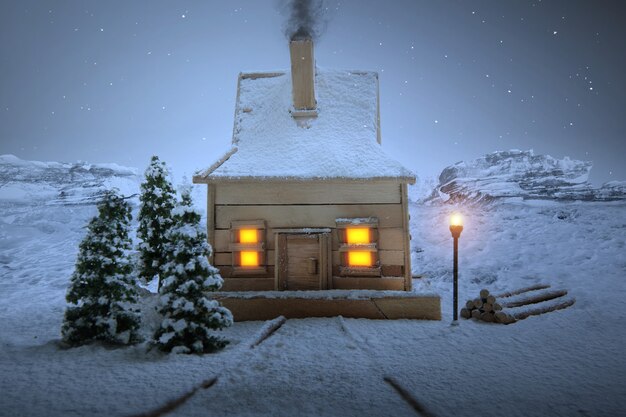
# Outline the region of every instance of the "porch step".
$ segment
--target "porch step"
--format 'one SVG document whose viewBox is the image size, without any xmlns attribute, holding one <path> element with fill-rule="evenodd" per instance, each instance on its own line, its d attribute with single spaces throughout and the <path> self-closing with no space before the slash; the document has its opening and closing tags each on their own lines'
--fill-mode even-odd
<svg viewBox="0 0 626 417">
<path fill-rule="evenodd" d="M 344 290 L 324 290 L 322 291 L 292 291 L 232 292 L 214 294 L 214 298 L 218 300 L 233 313 L 235 321 L 268 320 L 282 315 L 288 318 L 328 317 L 341 316 L 351 318 L 384 319 L 406 319 L 441 320 L 441 312 L 440 297 L 435 294 L 419 294 L 402 291 Z"/>
</svg>

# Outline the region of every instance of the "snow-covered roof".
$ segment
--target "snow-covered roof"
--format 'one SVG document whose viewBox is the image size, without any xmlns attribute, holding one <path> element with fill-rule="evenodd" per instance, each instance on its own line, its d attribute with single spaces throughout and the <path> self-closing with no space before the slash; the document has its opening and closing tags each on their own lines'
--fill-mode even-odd
<svg viewBox="0 0 626 417">
<path fill-rule="evenodd" d="M 385 153 L 379 143 L 378 76 L 376 72 L 324 70 L 316 70 L 315 91 L 317 102 L 317 118 L 293 118 L 292 89 L 290 72 L 240 74 L 233 135 L 233 148 L 208 169 L 198 172 L 193 182 L 210 182 L 224 180 L 263 179 L 319 180 L 336 179 L 385 179 L 413 183 L 415 175 Z"/>
</svg>

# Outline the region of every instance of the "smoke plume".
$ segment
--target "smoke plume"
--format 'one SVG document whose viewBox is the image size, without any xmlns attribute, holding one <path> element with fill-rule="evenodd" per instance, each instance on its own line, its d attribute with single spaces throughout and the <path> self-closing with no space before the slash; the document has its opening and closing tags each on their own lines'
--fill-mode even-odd
<svg viewBox="0 0 626 417">
<path fill-rule="evenodd" d="M 285 34 L 289 40 L 299 40 L 309 38 L 317 40 L 326 27 L 324 0 L 283 0 L 282 4 L 283 13 L 288 16 L 285 28 Z"/>
</svg>

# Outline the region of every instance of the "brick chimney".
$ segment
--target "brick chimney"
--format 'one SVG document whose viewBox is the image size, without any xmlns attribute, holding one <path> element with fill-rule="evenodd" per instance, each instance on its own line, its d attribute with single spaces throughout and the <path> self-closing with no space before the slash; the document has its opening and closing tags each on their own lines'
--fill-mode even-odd
<svg viewBox="0 0 626 417">
<path fill-rule="evenodd" d="M 292 92 L 294 108 L 298 111 L 315 110 L 316 106 L 316 102 L 314 90 L 315 70 L 314 54 L 313 49 L 313 41 L 309 38 L 304 39 L 290 40 L 290 47 L 291 66 L 292 84 Z"/>
</svg>

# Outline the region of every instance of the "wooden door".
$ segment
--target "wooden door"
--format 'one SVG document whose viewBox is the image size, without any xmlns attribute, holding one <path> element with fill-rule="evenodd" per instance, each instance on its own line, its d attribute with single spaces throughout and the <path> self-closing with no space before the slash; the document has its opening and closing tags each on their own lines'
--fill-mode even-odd
<svg viewBox="0 0 626 417">
<path fill-rule="evenodd" d="M 277 239 L 276 264 L 277 290 L 320 290 L 328 288 L 329 270 L 329 255 L 330 249 L 328 233 L 315 233 L 311 234 L 301 233 L 277 233 Z"/>
</svg>

